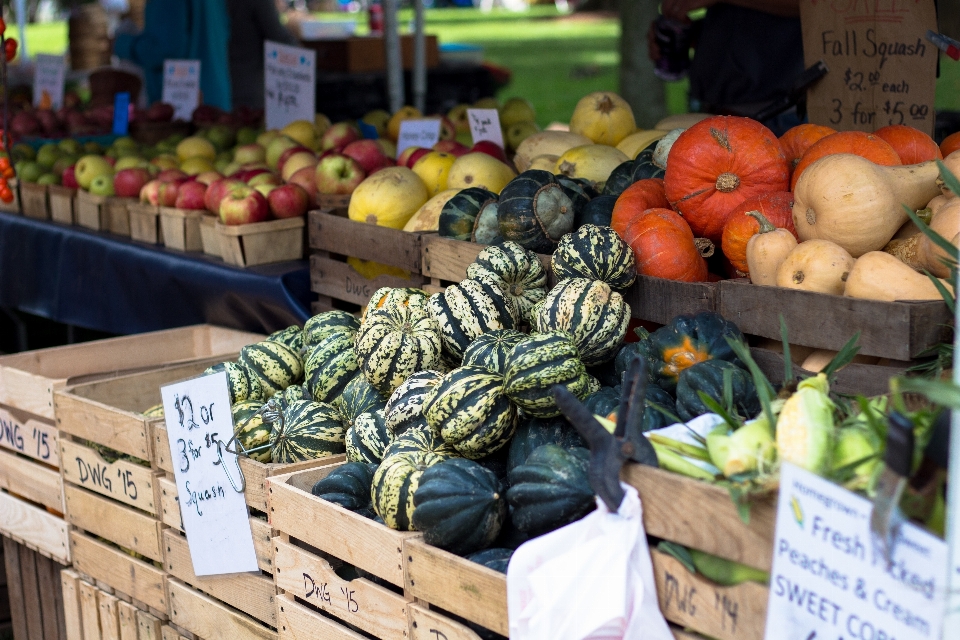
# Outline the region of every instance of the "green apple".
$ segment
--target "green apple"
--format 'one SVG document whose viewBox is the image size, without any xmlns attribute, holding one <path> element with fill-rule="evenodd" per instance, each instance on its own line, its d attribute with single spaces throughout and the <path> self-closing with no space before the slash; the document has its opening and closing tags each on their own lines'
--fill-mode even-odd
<svg viewBox="0 0 960 640">
<path fill-rule="evenodd" d="M 279 131 L 275 130 L 268 130 L 261 133 L 256 138 L 255 142 L 265 148 L 274 140 L 281 135 Z"/>
<path fill-rule="evenodd" d="M 94 178 L 89 187 L 89 192 L 94 195 L 103 196 L 115 196 L 113 174 L 101 174 Z"/>
<path fill-rule="evenodd" d="M 512 97 L 507 100 L 501 108 L 499 114 L 501 125 L 506 128 L 513 124 L 520 122 L 534 122 L 536 119 L 536 113 L 532 103 L 524 98 L 518 97 Z"/>
<path fill-rule="evenodd" d="M 138 143 L 134 140 L 128 136 L 124 136 L 118 138 L 114 141 L 112 146 L 116 148 L 138 149 Z"/>
<path fill-rule="evenodd" d="M 66 138 L 61 140 L 58 144 L 59 147 L 62 152 L 76 156 L 80 154 L 82 150 L 80 143 L 78 141 L 71 138 Z"/>
<path fill-rule="evenodd" d="M 16 170 L 17 176 L 24 182 L 31 183 L 35 183 L 45 171 L 45 168 L 38 163 L 33 161 L 22 161 L 21 163 L 17 163 Z"/>
<path fill-rule="evenodd" d="M 274 170 L 277 168 L 280 157 L 286 150 L 301 145 L 287 136 L 278 136 L 266 146 L 266 162 L 269 167 Z"/>
<path fill-rule="evenodd" d="M 249 127 L 243 127 L 237 132 L 236 141 L 236 145 L 246 145 L 255 143 L 260 132 L 256 129 Z"/>
<path fill-rule="evenodd" d="M 236 136 L 233 130 L 229 127 L 225 125 L 215 125 L 207 131 L 206 138 L 214 144 L 215 148 L 219 151 L 223 151 L 229 149 L 235 144 Z"/>
<path fill-rule="evenodd" d="M 48 143 L 41 146 L 38 151 L 36 157 L 36 162 L 45 168 L 51 168 L 61 153 L 59 148 L 56 144 Z"/>
<path fill-rule="evenodd" d="M 89 190 L 93 181 L 99 176 L 104 175 L 110 177 L 112 182 L 113 168 L 104 157 L 95 155 L 88 155 L 80 158 L 75 166 L 75 176 L 78 184 L 81 188 Z"/>
<path fill-rule="evenodd" d="M 114 171 L 118 172 L 124 169 L 133 168 L 146 168 L 150 163 L 143 157 L 136 155 L 127 155 L 118 159 L 114 167 Z"/>
<path fill-rule="evenodd" d="M 52 173 L 46 173 L 38 177 L 37 184 L 44 185 L 60 185 L 61 181 L 59 176 Z"/>
<path fill-rule="evenodd" d="M 77 156 L 69 154 L 63 154 L 57 159 L 52 168 L 52 172 L 58 176 L 61 176 L 64 170 L 69 167 L 74 165 L 78 159 Z"/>
<path fill-rule="evenodd" d="M 24 143 L 18 143 L 12 147 L 11 151 L 14 159 L 17 160 L 36 160 L 36 151 L 30 146 Z"/>
<path fill-rule="evenodd" d="M 98 155 L 103 153 L 103 148 L 100 144 L 95 141 L 88 141 L 83 144 L 83 153 L 88 154 L 94 154 Z"/>
<path fill-rule="evenodd" d="M 223 175 L 227 175 L 226 170 L 236 164 L 232 160 L 220 158 L 214 161 L 214 167 L 217 171 Z M 236 166 L 239 168 L 239 165 Z"/>
<path fill-rule="evenodd" d="M 509 148 L 516 150 L 522 141 L 528 137 L 540 131 L 539 127 L 534 122 L 522 121 L 510 125 L 506 129 L 505 134 L 506 142 Z"/>
</svg>

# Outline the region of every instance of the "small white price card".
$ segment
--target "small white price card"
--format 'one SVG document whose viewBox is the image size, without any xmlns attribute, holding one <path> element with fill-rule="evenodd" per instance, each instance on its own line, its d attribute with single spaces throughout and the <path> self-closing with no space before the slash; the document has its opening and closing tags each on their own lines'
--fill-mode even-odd
<svg viewBox="0 0 960 640">
<path fill-rule="evenodd" d="M 441 121 L 437 119 L 418 119 L 416 120 L 405 120 L 400 123 L 400 127 L 397 144 L 397 158 L 406 148 L 415 147 L 430 148 L 439 141 Z"/>
<path fill-rule="evenodd" d="M 199 576 L 254 571 L 258 568 L 244 495 L 233 488 L 241 486 L 236 454 L 227 451 L 224 445 L 234 433 L 225 372 L 219 372 L 161 387 L 168 437 L 174 466 L 182 520 L 188 541 L 195 574 Z"/>
<path fill-rule="evenodd" d="M 33 96 L 33 104 L 41 108 L 59 109 L 63 105 L 65 76 L 65 61 L 63 56 L 42 54 L 37 54 L 35 58 Z"/>
<path fill-rule="evenodd" d="M 494 143 L 504 149 L 504 144 L 502 132 L 500 124 L 498 111 L 495 109 L 468 109 L 467 111 L 473 142 L 475 144 L 481 141 L 489 141 Z"/>
<path fill-rule="evenodd" d="M 939 640 L 944 613 L 947 548 L 943 541 L 911 524 L 902 525 L 891 561 L 887 563 L 873 548 L 869 524 L 872 502 L 793 465 L 783 464 L 781 471 L 773 564 L 771 575 L 765 640 Z"/>
<path fill-rule="evenodd" d="M 296 120 L 306 120 L 313 123 L 315 117 L 316 77 L 316 51 L 284 45 L 266 40 L 264 44 L 265 68 L 265 116 L 267 129 L 279 129 Z"/>
<path fill-rule="evenodd" d="M 162 101 L 174 107 L 174 120 L 190 121 L 194 111 L 200 103 L 200 82 L 201 64 L 199 60 L 165 60 L 164 64 Z"/>
</svg>

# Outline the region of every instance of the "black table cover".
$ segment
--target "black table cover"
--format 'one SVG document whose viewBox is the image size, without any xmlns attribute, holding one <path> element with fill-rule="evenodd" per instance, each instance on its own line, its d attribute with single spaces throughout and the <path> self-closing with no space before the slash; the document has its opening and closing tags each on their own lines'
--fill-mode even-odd
<svg viewBox="0 0 960 640">
<path fill-rule="evenodd" d="M 308 319 L 311 295 L 307 260 L 240 269 L 200 254 L 179 252 L 77 227 L 0 213 L 0 305 L 79 327 L 119 334 L 130 334 L 202 323 L 207 323 L 259 332 L 270 332 Z"/>
</svg>

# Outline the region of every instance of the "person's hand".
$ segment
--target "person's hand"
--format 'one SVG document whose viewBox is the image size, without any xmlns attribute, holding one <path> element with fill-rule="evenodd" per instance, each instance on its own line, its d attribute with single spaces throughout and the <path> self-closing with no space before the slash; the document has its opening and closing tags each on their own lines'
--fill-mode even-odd
<svg viewBox="0 0 960 640">
<path fill-rule="evenodd" d="M 664 16 L 685 23 L 689 22 L 688 13 L 695 10 L 709 7 L 717 3 L 719 0 L 663 0 L 661 11 Z"/>
</svg>

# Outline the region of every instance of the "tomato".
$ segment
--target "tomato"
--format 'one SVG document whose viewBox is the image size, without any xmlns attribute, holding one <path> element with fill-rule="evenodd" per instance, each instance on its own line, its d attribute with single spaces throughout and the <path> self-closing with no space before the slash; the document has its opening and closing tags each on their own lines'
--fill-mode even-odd
<svg viewBox="0 0 960 640">
<path fill-rule="evenodd" d="M 5 21 L 0 16 L 0 35 L 1 35 L 5 32 L 6 26 Z"/>
<path fill-rule="evenodd" d="M 6 61 L 9 62 L 13 60 L 16 56 L 17 50 L 17 41 L 11 38 L 5 40 L 4 45 L 4 50 Z"/>
<path fill-rule="evenodd" d="M 6 203 L 9 203 L 13 201 L 13 192 L 8 188 L 0 189 L 0 200 Z"/>
<path fill-rule="evenodd" d="M 11 179 L 15 177 L 16 173 L 13 167 L 8 167 L 3 169 L 1 175 L 6 179 Z"/>
<path fill-rule="evenodd" d="M 10 162 L 8 157 L 4 156 L 0 156 L 0 170 L 6 169 L 6 168 L 10 166 Z"/>
</svg>

